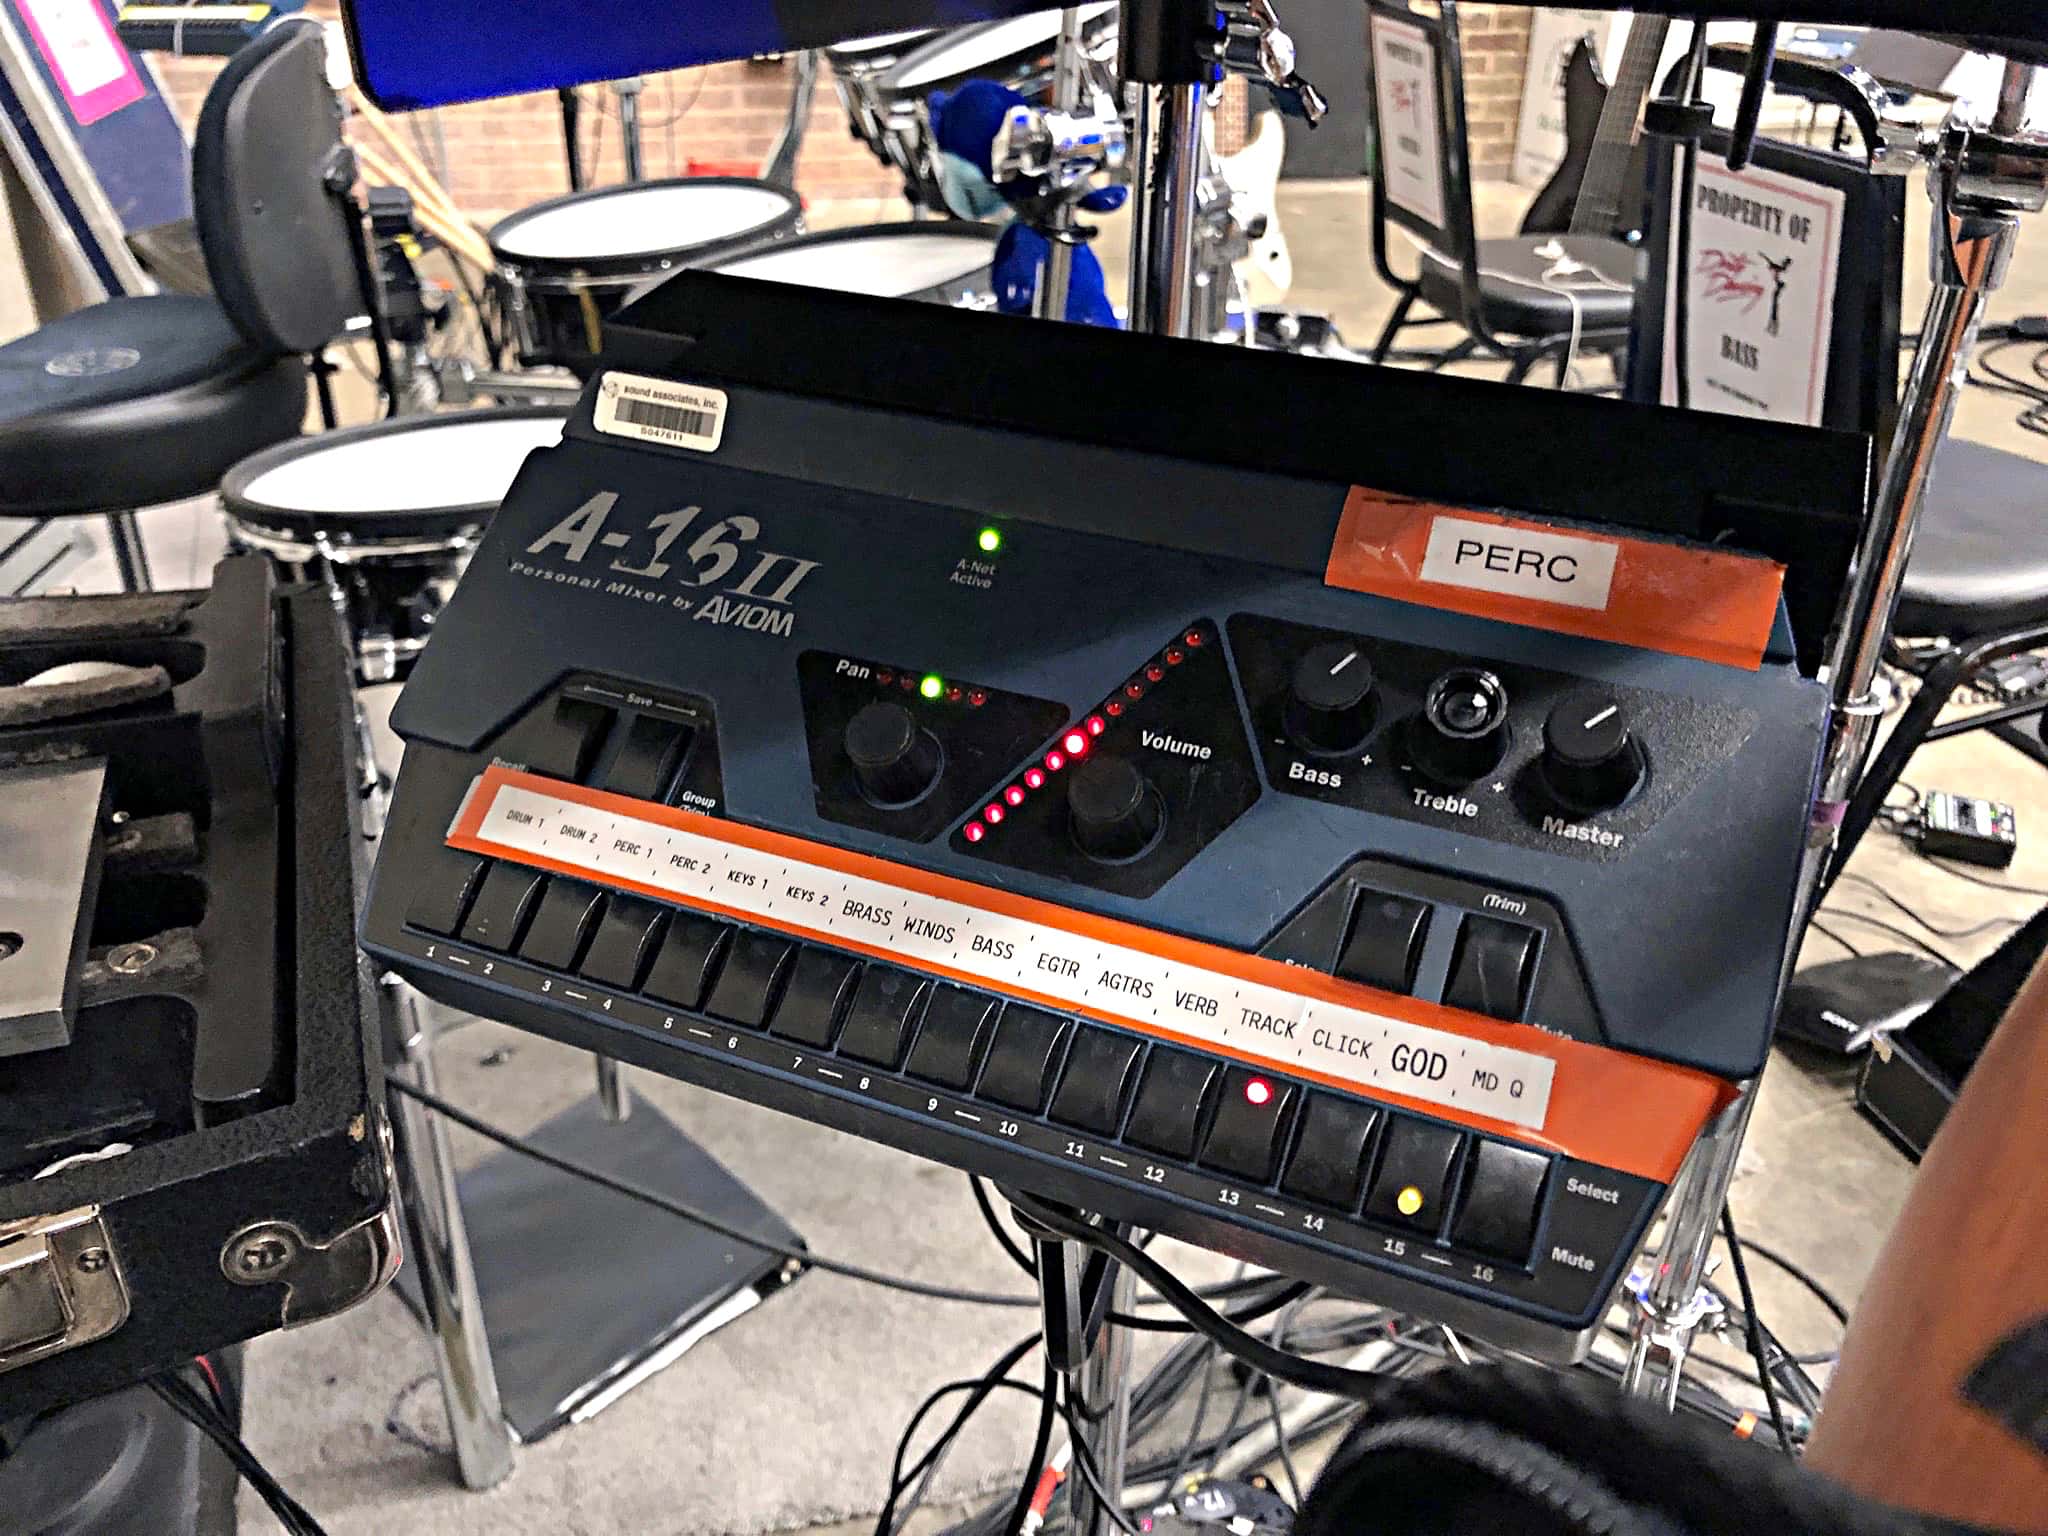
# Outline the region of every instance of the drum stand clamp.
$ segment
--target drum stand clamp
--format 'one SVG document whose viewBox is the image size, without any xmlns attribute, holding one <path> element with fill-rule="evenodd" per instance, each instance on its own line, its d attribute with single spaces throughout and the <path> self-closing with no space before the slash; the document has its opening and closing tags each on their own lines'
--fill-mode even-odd
<svg viewBox="0 0 2048 1536">
<path fill-rule="evenodd" d="M 1260 79 L 1272 89 L 1282 106 L 1314 127 L 1328 112 L 1327 98 L 1297 72 L 1296 47 L 1292 37 L 1281 26 L 1270 0 L 1230 0 L 1219 8 L 1224 24 L 1218 59 L 1227 71 Z"/>
</svg>

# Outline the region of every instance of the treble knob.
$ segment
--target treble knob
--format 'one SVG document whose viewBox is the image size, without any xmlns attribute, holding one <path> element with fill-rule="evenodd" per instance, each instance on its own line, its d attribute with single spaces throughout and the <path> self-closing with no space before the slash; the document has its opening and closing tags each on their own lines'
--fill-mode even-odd
<svg viewBox="0 0 2048 1536">
<path fill-rule="evenodd" d="M 919 725 L 909 710 L 897 702 L 879 701 L 867 704 L 853 716 L 844 733 L 844 746 L 863 796 L 884 810 L 906 807 L 921 799 L 937 782 L 945 757 L 938 741 Z"/>
<path fill-rule="evenodd" d="M 1129 760 L 1101 755 L 1084 761 L 1070 775 L 1066 789 L 1073 840 L 1086 855 L 1103 862 L 1123 862 L 1143 854 L 1158 837 L 1164 822 L 1164 805 L 1158 792 Z"/>
<path fill-rule="evenodd" d="M 1292 676 L 1286 718 L 1288 734 L 1303 751 L 1322 756 L 1342 756 L 1362 747 L 1377 720 L 1376 675 L 1359 645 L 1338 640 L 1316 646 L 1301 657 Z"/>
<path fill-rule="evenodd" d="M 1476 667 L 1460 667 L 1443 674 L 1433 682 L 1426 695 L 1422 714 L 1414 720 L 1408 741 L 1415 769 L 1446 788 L 1462 788 L 1497 768 L 1505 754 L 1509 740 L 1508 697 L 1504 684 L 1492 673 Z"/>
</svg>

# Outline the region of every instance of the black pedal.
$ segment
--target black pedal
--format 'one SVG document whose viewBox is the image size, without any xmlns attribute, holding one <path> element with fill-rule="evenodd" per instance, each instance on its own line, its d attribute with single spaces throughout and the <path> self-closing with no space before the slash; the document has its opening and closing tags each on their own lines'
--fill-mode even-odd
<svg viewBox="0 0 2048 1536">
<path fill-rule="evenodd" d="M 527 461 L 392 718 L 407 747 L 361 938 L 375 959 L 450 1004 L 1465 1327 L 1537 1354 L 1583 1353 L 1692 1140 L 1767 1052 L 1828 703 L 1799 627 L 1828 610 L 1861 505 L 1864 448 L 1727 419 L 1628 414 L 1641 439 L 1594 487 L 1572 478 L 1606 446 L 1585 403 L 1491 390 L 1486 405 L 1517 417 L 1447 461 L 1426 445 L 1468 385 L 1363 369 L 1310 404 L 1290 358 L 1048 327 L 683 274 L 608 329 L 607 367 L 678 378 L 723 413 L 715 451 L 679 449 L 593 408 L 619 375 L 600 376 L 560 444 Z M 1777 625 L 1736 662 L 1589 635 L 1583 614 L 1553 628 L 1331 583 L 1339 516 L 1358 476 L 1404 496 L 1448 495 L 1764 553 L 1799 570 Z M 1030 383 L 1050 365 L 1119 399 L 1146 399 L 1178 365 L 1209 382 L 1159 418 L 1072 410 Z M 823 326 L 836 338 L 831 359 L 774 340 Z M 856 357 L 915 355 L 926 368 L 877 372 Z M 1528 444 L 1566 455 L 1554 473 L 1531 466 Z M 682 748 L 650 719 L 688 720 Z"/>
<path fill-rule="evenodd" d="M 1942 791 L 1927 792 L 1907 828 L 1922 853 L 1930 857 L 1951 859 L 2001 871 L 2009 867 L 2017 851 L 2016 810 L 2010 805 L 1980 798 L 1961 796 Z"/>
</svg>

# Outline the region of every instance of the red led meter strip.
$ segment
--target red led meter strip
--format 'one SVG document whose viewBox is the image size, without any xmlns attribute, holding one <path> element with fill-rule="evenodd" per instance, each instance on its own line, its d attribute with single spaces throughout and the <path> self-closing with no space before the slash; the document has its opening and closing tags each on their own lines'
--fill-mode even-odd
<svg viewBox="0 0 2048 1536">
<path fill-rule="evenodd" d="M 929 972 L 1341 1089 L 1357 1090 L 1658 1181 L 1668 1181 L 1706 1121 L 1733 1093 L 1729 1084 L 1707 1075 L 1364 987 L 1337 978 L 784 835 L 655 805 L 494 765 L 475 781 L 446 840 L 452 847 L 595 881 Z"/>
</svg>

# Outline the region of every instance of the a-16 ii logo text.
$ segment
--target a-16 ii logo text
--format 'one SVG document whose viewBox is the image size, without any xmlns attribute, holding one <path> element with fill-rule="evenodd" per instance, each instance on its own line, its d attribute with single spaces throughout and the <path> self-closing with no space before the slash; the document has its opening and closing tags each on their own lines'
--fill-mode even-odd
<svg viewBox="0 0 2048 1536">
<path fill-rule="evenodd" d="M 576 585 L 644 602 L 665 603 L 697 620 L 786 636 L 794 631 L 792 604 L 796 591 L 820 562 L 754 547 L 762 529 L 754 517 L 738 513 L 698 527 L 703 508 L 694 504 L 654 516 L 638 534 L 605 528 L 619 496 L 609 491 L 596 493 L 525 548 L 528 557 L 555 553 L 566 567 L 582 568 L 594 548 L 615 552 L 602 574 L 595 570 L 538 567 L 514 558 L 514 573 Z M 646 586 L 650 581 L 695 589 L 690 595 Z M 700 598 L 695 592 L 723 586 L 724 590 Z"/>
</svg>

